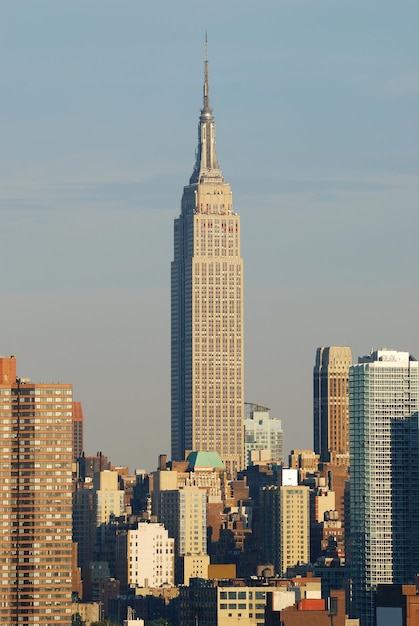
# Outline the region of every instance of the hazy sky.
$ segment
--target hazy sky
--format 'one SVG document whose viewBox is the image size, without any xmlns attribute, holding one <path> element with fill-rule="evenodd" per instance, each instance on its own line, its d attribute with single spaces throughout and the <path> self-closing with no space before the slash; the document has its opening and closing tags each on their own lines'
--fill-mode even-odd
<svg viewBox="0 0 419 626">
<path fill-rule="evenodd" d="M 351 345 L 354 358 L 380 346 L 408 350 L 419 357 L 419 131 L 419 3 L 415 0 L 259 0 L 177 0 L 57 0 L 29 2 L 1 0 L 0 7 L 0 259 L 1 267 L 0 354 L 17 356 L 18 373 L 37 382 L 71 382 L 84 410 L 86 453 L 105 452 L 113 463 L 154 470 L 159 452 L 170 454 L 170 267 L 174 218 L 179 214 L 181 193 L 192 171 L 202 96 L 203 42 L 208 29 L 210 64 L 210 97 L 216 121 L 218 155 L 225 178 L 232 186 L 235 210 L 242 218 L 242 252 L 245 262 L 246 400 L 266 404 L 283 422 L 286 449 L 312 446 L 312 370 L 318 345 Z"/>
</svg>

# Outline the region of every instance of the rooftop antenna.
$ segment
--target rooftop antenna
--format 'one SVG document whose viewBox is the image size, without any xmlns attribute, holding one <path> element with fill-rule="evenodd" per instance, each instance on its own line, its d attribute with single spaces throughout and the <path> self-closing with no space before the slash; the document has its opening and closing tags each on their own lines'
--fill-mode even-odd
<svg viewBox="0 0 419 626">
<path fill-rule="evenodd" d="M 203 108 L 208 110 L 209 106 L 209 87 L 208 64 L 208 45 L 207 30 L 205 33 L 204 57 L 204 89 Z"/>
</svg>

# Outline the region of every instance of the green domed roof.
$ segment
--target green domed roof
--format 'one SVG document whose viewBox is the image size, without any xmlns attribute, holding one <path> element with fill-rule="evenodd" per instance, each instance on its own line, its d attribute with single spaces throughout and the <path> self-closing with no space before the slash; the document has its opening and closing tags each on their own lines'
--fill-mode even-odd
<svg viewBox="0 0 419 626">
<path fill-rule="evenodd" d="M 224 469 L 224 465 L 218 452 L 214 451 L 193 451 L 188 455 L 187 460 L 191 468 L 200 467 L 211 467 L 217 469 Z"/>
</svg>

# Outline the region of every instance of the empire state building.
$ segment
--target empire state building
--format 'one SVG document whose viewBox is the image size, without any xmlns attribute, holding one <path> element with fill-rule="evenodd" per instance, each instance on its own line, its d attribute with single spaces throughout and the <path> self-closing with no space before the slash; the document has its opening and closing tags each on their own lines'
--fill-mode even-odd
<svg viewBox="0 0 419 626">
<path fill-rule="evenodd" d="M 205 43 L 203 105 L 199 119 L 198 144 L 194 168 L 188 184 L 184 189 L 181 204 L 181 213 L 174 223 L 174 257 L 171 275 L 171 383 L 172 389 L 171 416 L 172 460 L 183 460 L 189 451 L 218 451 L 230 476 L 243 468 L 244 371 L 243 318 L 243 260 L 240 255 L 240 218 L 233 210 L 231 186 L 225 182 L 216 155 L 214 117 L 209 102 L 208 57 Z"/>
</svg>

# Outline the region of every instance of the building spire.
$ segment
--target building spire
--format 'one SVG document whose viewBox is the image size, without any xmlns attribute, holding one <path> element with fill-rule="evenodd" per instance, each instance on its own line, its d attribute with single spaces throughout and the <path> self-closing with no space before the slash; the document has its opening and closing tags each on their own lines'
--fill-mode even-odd
<svg viewBox="0 0 419 626">
<path fill-rule="evenodd" d="M 209 88 L 208 65 L 208 48 L 207 31 L 205 37 L 205 46 L 204 51 L 205 49 L 204 64 L 204 76 L 203 99 L 203 110 L 207 110 L 210 111 L 209 102 Z"/>
<path fill-rule="evenodd" d="M 207 32 L 205 36 L 204 57 L 204 74 L 203 97 L 203 105 L 199 119 L 198 140 L 194 170 L 190 179 L 190 185 L 198 182 L 223 181 L 216 154 L 215 141 L 215 124 L 213 114 L 209 104 L 209 72 Z"/>
</svg>

